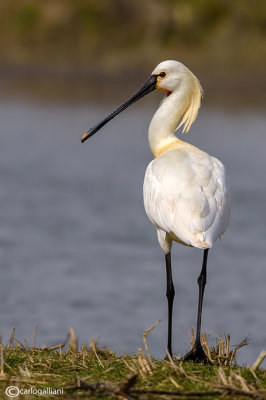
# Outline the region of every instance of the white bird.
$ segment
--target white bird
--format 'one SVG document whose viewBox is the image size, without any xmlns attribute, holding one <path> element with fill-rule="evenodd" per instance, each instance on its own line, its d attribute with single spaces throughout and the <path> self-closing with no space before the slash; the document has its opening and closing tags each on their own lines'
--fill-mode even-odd
<svg viewBox="0 0 266 400">
<path fill-rule="evenodd" d="M 157 89 L 165 91 L 166 95 L 151 121 L 148 134 L 150 148 L 155 159 L 148 165 L 144 180 L 144 204 L 147 215 L 156 228 L 159 243 L 165 255 L 166 264 L 168 311 L 168 338 L 167 347 L 168 351 L 172 356 L 172 311 L 175 292 L 172 278 L 171 259 L 171 248 L 173 240 L 183 245 L 204 249 L 202 268 L 198 278 L 199 294 L 196 337 L 192 350 L 182 358 L 188 360 L 205 362 L 209 361 L 201 345 L 201 319 L 203 298 L 206 280 L 208 250 L 212 247 L 214 243 L 225 231 L 228 225 L 230 212 L 229 191 L 225 169 L 221 162 L 200 149 L 177 138 L 174 132 L 183 125 L 183 132 L 188 132 L 197 115 L 201 102 L 202 88 L 196 76 L 185 66 L 180 62 L 169 60 L 161 63 L 155 68 L 149 79 L 140 90 L 103 120 L 82 136 L 82 142 L 93 135 L 114 117 L 130 105 L 151 91 Z"/>
</svg>

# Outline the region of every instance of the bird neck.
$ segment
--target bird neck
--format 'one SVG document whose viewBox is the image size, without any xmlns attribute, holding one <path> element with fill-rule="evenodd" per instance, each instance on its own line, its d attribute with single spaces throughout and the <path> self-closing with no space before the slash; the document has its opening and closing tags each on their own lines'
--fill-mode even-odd
<svg viewBox="0 0 266 400">
<path fill-rule="evenodd" d="M 182 141 L 176 137 L 175 130 L 180 119 L 185 113 L 188 108 L 191 101 L 191 95 L 185 88 L 179 87 L 179 90 L 173 92 L 169 95 L 164 98 L 160 105 L 160 106 L 154 115 L 151 121 L 149 128 L 148 136 L 150 148 L 154 156 L 157 157 L 174 144 Z"/>
</svg>

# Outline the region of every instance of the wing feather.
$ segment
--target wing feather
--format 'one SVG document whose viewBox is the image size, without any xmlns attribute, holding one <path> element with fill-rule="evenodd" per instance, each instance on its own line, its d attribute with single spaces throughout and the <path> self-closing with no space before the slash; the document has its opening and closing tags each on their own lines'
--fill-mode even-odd
<svg viewBox="0 0 266 400">
<path fill-rule="evenodd" d="M 147 215 L 157 228 L 162 230 L 188 245 L 203 248 L 211 247 L 217 238 L 223 234 L 228 224 L 229 218 L 229 197 L 224 166 L 220 161 L 191 145 L 187 145 L 185 150 L 170 150 L 151 162 L 146 171 L 144 182 L 144 204 Z"/>
</svg>

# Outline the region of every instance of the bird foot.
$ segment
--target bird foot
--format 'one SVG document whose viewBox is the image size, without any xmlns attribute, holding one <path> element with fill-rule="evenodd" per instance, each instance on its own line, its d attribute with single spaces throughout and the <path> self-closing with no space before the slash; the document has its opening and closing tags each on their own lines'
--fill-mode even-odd
<svg viewBox="0 0 266 400">
<path fill-rule="evenodd" d="M 191 361 L 202 364 L 212 364 L 211 360 L 208 357 L 203 349 L 203 348 L 200 343 L 199 345 L 194 345 L 192 349 L 186 354 L 183 356 L 181 360 L 184 361 Z"/>
</svg>

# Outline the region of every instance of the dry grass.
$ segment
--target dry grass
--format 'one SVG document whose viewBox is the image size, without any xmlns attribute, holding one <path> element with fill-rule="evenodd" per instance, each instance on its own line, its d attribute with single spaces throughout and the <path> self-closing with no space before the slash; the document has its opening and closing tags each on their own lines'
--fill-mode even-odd
<svg viewBox="0 0 266 400">
<path fill-rule="evenodd" d="M 238 367 L 236 363 L 236 353 L 243 346 L 247 344 L 247 339 L 231 349 L 229 335 L 217 338 L 216 346 L 210 348 L 207 335 L 202 336 L 203 347 L 214 365 L 200 365 L 182 361 L 176 357 L 172 359 L 168 353 L 168 360 L 157 361 L 151 357 L 148 346 L 147 337 L 150 331 L 157 325 L 159 321 L 143 333 L 144 348 L 140 348 L 137 354 L 118 357 L 108 349 L 100 349 L 92 338 L 89 348 L 84 345 L 79 349 L 77 343 L 77 338 L 73 329 L 70 330 L 68 342 L 51 347 L 44 346 L 36 349 L 37 333 L 37 326 L 35 330 L 32 347 L 25 341 L 23 343 L 17 340 L 13 329 L 7 345 L 0 347 L 0 398 L 7 398 L 4 393 L 7 387 L 13 385 L 22 389 L 29 388 L 64 388 L 64 393 L 58 396 L 52 395 L 39 396 L 31 395 L 20 395 L 20 399 L 97 399 L 141 399 L 159 399 L 217 399 L 221 398 L 240 399 L 266 399 L 266 371 L 258 369 L 265 356 L 264 351 L 252 367 L 244 368 Z M 193 331 L 191 344 L 193 344 Z"/>
</svg>

